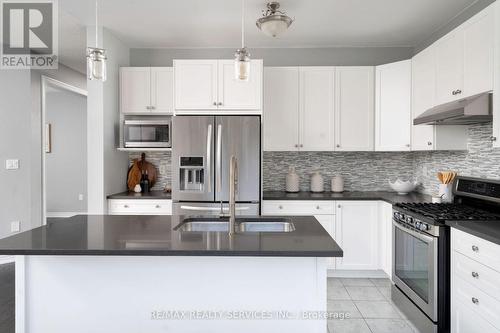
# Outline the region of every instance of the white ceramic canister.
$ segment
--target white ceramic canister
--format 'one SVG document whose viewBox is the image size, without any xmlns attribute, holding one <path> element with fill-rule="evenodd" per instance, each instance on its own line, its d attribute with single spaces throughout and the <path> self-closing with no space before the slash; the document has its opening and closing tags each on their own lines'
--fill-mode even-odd
<svg viewBox="0 0 500 333">
<path fill-rule="evenodd" d="M 318 170 L 316 172 L 312 174 L 311 179 L 311 192 L 323 192 L 324 190 L 324 182 L 323 177 Z"/>
<path fill-rule="evenodd" d="M 340 193 L 344 191 L 344 180 L 342 176 L 338 175 L 335 175 L 331 180 L 331 191 L 333 192 Z"/>
<path fill-rule="evenodd" d="M 452 183 L 448 184 L 439 184 L 439 191 L 438 195 L 442 198 L 442 202 L 449 203 L 451 203 L 453 200 L 452 189 Z"/>
<path fill-rule="evenodd" d="M 299 192 L 300 191 L 299 186 L 300 180 L 298 175 L 295 170 L 295 167 L 291 166 L 287 175 L 286 176 L 286 192 L 293 193 Z"/>
</svg>

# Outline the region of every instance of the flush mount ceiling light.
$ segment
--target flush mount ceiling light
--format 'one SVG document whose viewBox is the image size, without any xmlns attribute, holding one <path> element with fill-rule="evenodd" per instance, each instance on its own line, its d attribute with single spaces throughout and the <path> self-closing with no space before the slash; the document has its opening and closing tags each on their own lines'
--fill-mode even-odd
<svg viewBox="0 0 500 333">
<path fill-rule="evenodd" d="M 241 30 L 241 48 L 237 49 L 235 53 L 235 58 L 234 62 L 235 66 L 235 76 L 236 80 L 245 81 L 249 81 L 250 69 L 250 54 L 245 46 L 244 33 L 244 0 L 242 0 L 242 7 Z"/>
<path fill-rule="evenodd" d="M 98 4 L 96 0 L 95 7 L 95 33 L 96 31 L 95 38 L 96 48 L 87 47 L 87 72 L 89 80 L 99 80 L 103 82 L 106 81 L 106 62 L 107 58 L 106 54 L 106 50 L 98 47 L 99 43 L 98 42 Z"/>
<path fill-rule="evenodd" d="M 267 5 L 267 10 L 263 10 L 263 17 L 258 19 L 256 22 L 257 27 L 268 36 L 276 37 L 286 31 L 291 24 L 295 21 L 285 14 L 287 13 L 278 10 L 280 6 L 279 2 L 269 2 Z"/>
</svg>

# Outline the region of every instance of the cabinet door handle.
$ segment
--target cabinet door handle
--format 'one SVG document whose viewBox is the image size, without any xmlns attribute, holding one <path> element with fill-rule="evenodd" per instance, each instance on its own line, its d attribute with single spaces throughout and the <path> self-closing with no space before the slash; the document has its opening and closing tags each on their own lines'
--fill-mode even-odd
<svg viewBox="0 0 500 333">
<path fill-rule="evenodd" d="M 129 206 L 127 205 L 122 206 L 125 208 L 129 208 Z"/>
<path fill-rule="evenodd" d="M 457 93 L 455 89 L 453 92 L 452 90 L 452 95 L 456 95 Z"/>
<path fill-rule="evenodd" d="M 298 145 L 302 148 L 303 148 L 303 144 Z"/>
<path fill-rule="evenodd" d="M 433 143 L 429 141 L 427 144 L 429 145 L 427 146 L 431 146 L 432 144 Z"/>
<path fill-rule="evenodd" d="M 341 209 L 341 205 L 340 204 L 337 206 L 340 210 Z"/>
<path fill-rule="evenodd" d="M 150 106 L 146 106 L 147 111 L 148 110 L 151 110 L 151 107 Z"/>
<path fill-rule="evenodd" d="M 456 90 L 456 94 L 458 95 L 462 93 L 463 92 L 459 89 L 460 90 Z"/>
<path fill-rule="evenodd" d="M 216 106 L 217 104 L 217 102 L 213 102 L 213 105 Z"/>
<path fill-rule="evenodd" d="M 300 146 L 297 144 L 295 144 L 295 148 L 298 148 Z"/>
<path fill-rule="evenodd" d="M 406 147 L 410 147 L 411 145 L 410 144 L 406 144 Z"/>
<path fill-rule="evenodd" d="M 155 106 L 151 106 L 150 108 L 151 110 L 155 110 L 157 108 Z"/>
<path fill-rule="evenodd" d="M 221 102 L 219 102 L 218 105 L 221 106 L 224 104 Z"/>
<path fill-rule="evenodd" d="M 476 252 L 480 251 L 479 250 L 478 246 L 474 245 L 472 245 L 472 251 Z"/>
<path fill-rule="evenodd" d="M 339 148 L 340 148 L 340 144 L 337 144 L 336 147 Z"/>
<path fill-rule="evenodd" d="M 492 137 L 491 135 L 490 140 L 493 142 L 497 141 L 497 137 L 493 136 Z"/>
<path fill-rule="evenodd" d="M 283 208 L 283 206 L 281 205 L 278 207 L 281 211 Z"/>
<path fill-rule="evenodd" d="M 472 303 L 477 305 L 479 302 L 479 300 L 477 298 L 473 297 L 472 298 Z"/>
<path fill-rule="evenodd" d="M 476 272 L 472 272 L 472 277 L 477 278 L 479 278 L 479 274 Z"/>
<path fill-rule="evenodd" d="M 159 205 L 154 206 L 158 209 L 162 207 Z"/>
<path fill-rule="evenodd" d="M 318 205 L 317 207 L 316 205 L 316 209 L 319 210 L 322 208 Z"/>
</svg>

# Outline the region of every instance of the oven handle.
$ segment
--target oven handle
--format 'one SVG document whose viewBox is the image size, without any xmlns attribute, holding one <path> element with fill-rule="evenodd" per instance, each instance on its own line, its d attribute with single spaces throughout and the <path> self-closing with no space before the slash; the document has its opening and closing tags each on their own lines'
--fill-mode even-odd
<svg viewBox="0 0 500 333">
<path fill-rule="evenodd" d="M 406 228 L 402 227 L 399 223 L 394 220 L 393 219 L 393 224 L 394 226 L 402 231 L 407 233 L 426 243 L 432 243 L 435 239 L 435 237 L 429 236 L 415 231 L 408 228 Z"/>
</svg>

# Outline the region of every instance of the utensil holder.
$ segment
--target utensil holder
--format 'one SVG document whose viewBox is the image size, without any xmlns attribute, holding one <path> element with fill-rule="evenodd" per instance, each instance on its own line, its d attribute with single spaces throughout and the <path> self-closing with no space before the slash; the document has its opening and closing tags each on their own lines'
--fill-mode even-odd
<svg viewBox="0 0 500 333">
<path fill-rule="evenodd" d="M 450 203 L 453 199 L 452 192 L 452 185 L 451 183 L 449 184 L 440 184 L 439 187 L 439 195 L 442 199 L 442 202 Z"/>
</svg>

